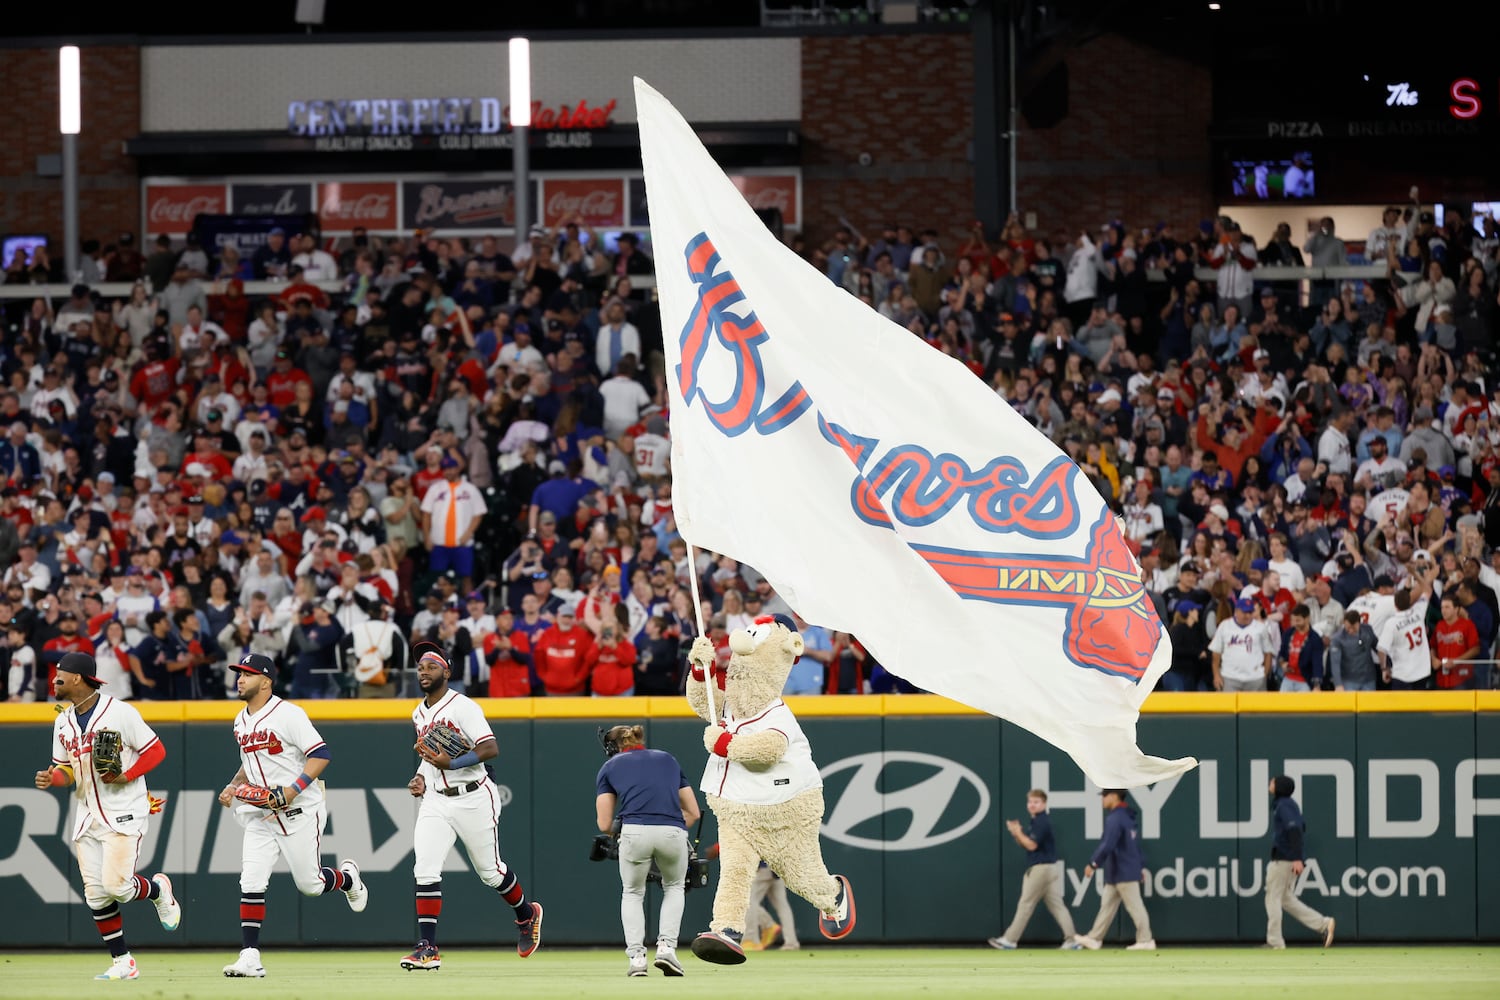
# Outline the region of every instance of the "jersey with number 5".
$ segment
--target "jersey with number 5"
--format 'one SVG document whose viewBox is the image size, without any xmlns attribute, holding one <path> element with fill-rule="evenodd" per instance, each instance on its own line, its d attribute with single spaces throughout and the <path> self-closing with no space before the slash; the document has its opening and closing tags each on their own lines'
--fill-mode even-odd
<svg viewBox="0 0 1500 1000">
<path fill-rule="evenodd" d="M 1399 612 L 1386 620 L 1378 636 L 1378 648 L 1390 658 L 1392 679 L 1404 682 L 1419 682 L 1431 674 L 1431 656 L 1425 620 L 1428 602 L 1425 597 L 1403 612 Z"/>
</svg>

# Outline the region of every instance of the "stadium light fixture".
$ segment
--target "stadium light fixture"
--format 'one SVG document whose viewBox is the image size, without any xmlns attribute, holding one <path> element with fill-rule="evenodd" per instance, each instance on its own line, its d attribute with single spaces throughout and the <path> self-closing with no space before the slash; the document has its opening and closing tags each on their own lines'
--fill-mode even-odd
<svg viewBox="0 0 1500 1000">
<path fill-rule="evenodd" d="M 529 127 L 531 123 L 531 68 L 529 39 L 517 37 L 509 39 L 510 107 L 510 124 L 514 127 Z"/>
<path fill-rule="evenodd" d="M 59 51 L 59 132 L 64 135 L 78 135 L 81 131 L 81 94 L 80 71 L 80 49 L 76 46 L 62 46 Z"/>
</svg>

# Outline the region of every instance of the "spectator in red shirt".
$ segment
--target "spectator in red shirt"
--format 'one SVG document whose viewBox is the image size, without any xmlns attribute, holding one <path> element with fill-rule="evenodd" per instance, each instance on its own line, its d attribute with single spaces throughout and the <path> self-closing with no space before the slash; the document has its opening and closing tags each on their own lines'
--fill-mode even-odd
<svg viewBox="0 0 1500 1000">
<path fill-rule="evenodd" d="M 1264 613 L 1264 619 L 1268 625 L 1273 625 L 1278 630 L 1273 635 L 1273 639 L 1290 626 L 1289 618 L 1295 613 L 1294 609 L 1298 606 L 1295 597 L 1287 590 L 1281 586 L 1280 574 L 1273 570 L 1265 570 L 1263 576 L 1260 589 L 1251 596 Z"/>
<path fill-rule="evenodd" d="M 139 401 L 144 411 L 148 413 L 153 412 L 172 396 L 177 387 L 177 375 L 180 364 L 176 357 L 160 358 L 160 349 L 148 343 L 146 351 L 148 361 L 135 371 L 130 380 L 130 394 Z"/>
<path fill-rule="evenodd" d="M 594 639 L 589 631 L 577 623 L 573 608 L 565 606 L 556 612 L 556 624 L 542 633 L 536 641 L 533 656 L 537 674 L 548 696 L 580 696 L 586 694 L 589 671 L 588 657 L 594 646 Z"/>
<path fill-rule="evenodd" d="M 591 689 L 593 696 L 632 696 L 635 691 L 635 666 L 637 655 L 635 648 L 621 633 L 621 627 L 611 620 L 602 627 L 598 642 L 592 646 L 585 658 L 585 662 L 591 674 Z"/>
<path fill-rule="evenodd" d="M 55 677 L 57 664 L 68 652 L 83 652 L 93 656 L 96 648 L 92 640 L 85 635 L 80 634 L 77 616 L 73 610 L 63 610 L 58 617 L 57 624 L 60 634 L 46 642 L 43 647 L 44 660 L 47 664 L 48 688 L 50 692 Z"/>
<path fill-rule="evenodd" d="M 244 344 L 247 338 L 250 300 L 244 293 L 243 281 L 234 277 L 224 284 L 224 293 L 208 295 L 208 315 L 210 320 L 218 324 L 228 334 L 233 344 Z"/>
<path fill-rule="evenodd" d="M 1282 676 L 1280 687 L 1281 692 L 1306 692 L 1320 689 L 1323 677 L 1323 659 L 1324 645 L 1319 635 L 1311 629 L 1311 612 L 1307 605 L 1299 604 L 1291 609 L 1291 629 L 1286 632 L 1281 642 L 1278 663 Z"/>
<path fill-rule="evenodd" d="M 306 383 L 311 391 L 312 385 L 310 377 L 306 372 L 294 366 L 291 353 L 285 348 L 280 348 L 276 352 L 272 370 L 265 379 L 269 391 L 271 404 L 279 409 L 286 410 L 296 402 L 296 388 L 299 383 Z"/>
<path fill-rule="evenodd" d="M 1479 657 L 1480 646 L 1477 628 L 1461 611 L 1456 596 L 1450 593 L 1444 595 L 1441 601 L 1441 618 L 1433 629 L 1435 680 L 1438 689 L 1466 690 L 1475 688 L 1474 668 L 1471 662 Z"/>
<path fill-rule="evenodd" d="M 489 697 L 529 697 L 532 692 L 530 669 L 530 638 L 529 633 L 515 629 L 515 613 L 509 608 L 503 608 L 496 614 L 496 630 L 483 638 L 482 651 L 489 668 Z"/>
</svg>

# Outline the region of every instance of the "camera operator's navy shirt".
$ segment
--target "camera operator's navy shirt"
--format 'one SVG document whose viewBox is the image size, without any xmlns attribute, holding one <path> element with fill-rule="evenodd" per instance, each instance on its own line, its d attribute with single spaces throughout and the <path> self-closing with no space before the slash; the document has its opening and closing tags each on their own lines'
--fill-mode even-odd
<svg viewBox="0 0 1500 1000">
<path fill-rule="evenodd" d="M 1050 864 L 1057 861 L 1055 840 L 1048 813 L 1044 811 L 1032 817 L 1027 835 L 1036 843 L 1036 850 L 1026 851 L 1026 862 L 1028 867 L 1039 864 Z"/>
<path fill-rule="evenodd" d="M 677 760 L 665 751 L 637 747 L 624 750 L 607 760 L 597 775 L 597 794 L 614 793 L 617 798 L 617 816 L 622 824 L 675 826 L 685 830 L 678 790 L 691 786 Z"/>
</svg>

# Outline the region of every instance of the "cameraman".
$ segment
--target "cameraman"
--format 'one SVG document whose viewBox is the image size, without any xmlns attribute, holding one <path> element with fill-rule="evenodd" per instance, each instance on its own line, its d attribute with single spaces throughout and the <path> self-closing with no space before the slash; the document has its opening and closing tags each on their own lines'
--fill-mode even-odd
<svg viewBox="0 0 1500 1000">
<path fill-rule="evenodd" d="M 652 861 L 660 868 L 663 890 L 655 964 L 666 976 L 683 976 L 683 969 L 675 954 L 684 904 L 684 882 L 690 850 L 687 826 L 700 816 L 696 795 L 677 761 L 670 753 L 645 748 L 643 726 L 619 726 L 612 727 L 603 739 L 609 757 L 597 775 L 596 821 L 600 832 L 607 834 L 619 823 L 618 859 L 622 885 L 621 916 L 629 958 L 628 977 L 646 976 L 644 892 Z"/>
</svg>

